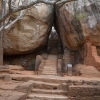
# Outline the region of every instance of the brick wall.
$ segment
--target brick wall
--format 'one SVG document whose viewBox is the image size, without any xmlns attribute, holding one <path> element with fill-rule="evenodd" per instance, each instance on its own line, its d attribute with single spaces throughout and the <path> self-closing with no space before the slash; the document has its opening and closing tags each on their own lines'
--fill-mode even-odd
<svg viewBox="0 0 100 100">
<path fill-rule="evenodd" d="M 94 66 L 100 71 L 100 58 L 97 53 L 96 47 L 91 45 L 91 43 L 87 42 L 86 44 L 85 42 L 84 48 L 85 46 L 84 53 L 84 64 Z"/>
</svg>

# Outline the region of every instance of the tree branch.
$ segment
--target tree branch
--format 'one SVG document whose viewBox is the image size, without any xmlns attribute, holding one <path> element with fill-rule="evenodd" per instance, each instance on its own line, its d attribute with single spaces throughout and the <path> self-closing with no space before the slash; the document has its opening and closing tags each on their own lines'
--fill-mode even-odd
<svg viewBox="0 0 100 100">
<path fill-rule="evenodd" d="M 9 0 L 8 4 L 9 8 L 9 12 L 11 12 L 12 9 L 11 4 L 12 0 Z"/>
<path fill-rule="evenodd" d="M 7 25 L 2 26 L 0 29 L 1 32 L 3 29 L 8 29 L 9 28 L 19 20 L 22 18 L 24 10 L 23 12 L 23 9 L 20 13 L 20 15 L 13 21 L 11 23 Z"/>
<path fill-rule="evenodd" d="M 12 8 L 10 12 L 8 12 L 0 18 L 0 23 L 1 23 L 6 20 L 6 18 L 10 16 L 11 14 L 25 9 L 29 8 L 34 5 L 38 3 L 44 3 L 53 5 L 57 3 L 57 2 L 62 3 L 73 1 L 77 1 L 75 0 L 33 0 L 32 2 L 26 5 L 22 5 L 17 8 Z"/>
</svg>

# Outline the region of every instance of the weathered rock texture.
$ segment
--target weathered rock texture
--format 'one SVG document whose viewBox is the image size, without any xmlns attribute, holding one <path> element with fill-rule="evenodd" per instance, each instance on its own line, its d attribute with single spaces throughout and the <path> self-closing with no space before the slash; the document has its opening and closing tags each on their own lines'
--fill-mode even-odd
<svg viewBox="0 0 100 100">
<path fill-rule="evenodd" d="M 100 44 L 100 22 L 99 24 L 100 20 L 100 8 L 99 10 L 100 6 L 100 0 L 96 1 L 92 0 L 76 0 L 78 1 L 74 1 L 67 3 L 63 4 L 65 5 L 57 4 L 56 7 L 56 23 L 55 25 L 57 30 L 61 37 L 61 38 L 64 48 L 67 46 L 69 49 L 74 50 L 78 49 L 82 43 L 84 43 L 87 39 L 93 44 L 91 45 L 99 46 Z"/>
<path fill-rule="evenodd" d="M 6 31 L 4 35 L 4 54 L 8 55 L 23 54 L 32 52 L 36 51 L 40 48 L 41 48 L 46 45 L 48 37 L 48 36 L 50 33 L 51 27 L 52 29 L 53 19 L 53 10 L 54 10 L 52 5 L 45 4 L 41 3 L 40 3 L 38 4 L 37 4 L 29 9 L 25 11 L 24 12 L 25 15 L 22 20 L 19 21 L 9 29 L 7 30 Z M 12 15 L 12 19 L 15 19 L 17 17 L 18 13 Z"/>
</svg>

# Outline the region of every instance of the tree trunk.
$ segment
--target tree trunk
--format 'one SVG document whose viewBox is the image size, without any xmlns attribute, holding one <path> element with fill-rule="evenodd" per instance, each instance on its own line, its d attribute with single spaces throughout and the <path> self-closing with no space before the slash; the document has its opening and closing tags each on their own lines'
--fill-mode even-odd
<svg viewBox="0 0 100 100">
<path fill-rule="evenodd" d="M 3 65 L 3 31 L 0 31 L 0 66 Z M 0 18 L 2 16 L 3 12 L 3 7 L 2 9 L 3 5 L 3 0 L 0 0 Z M 1 27 L 2 25 L 3 24 L 0 25 Z"/>
</svg>

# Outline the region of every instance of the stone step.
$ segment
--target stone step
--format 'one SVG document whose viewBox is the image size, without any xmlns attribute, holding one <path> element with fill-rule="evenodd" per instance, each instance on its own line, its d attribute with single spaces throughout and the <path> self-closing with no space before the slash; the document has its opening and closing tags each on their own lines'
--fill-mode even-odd
<svg viewBox="0 0 100 100">
<path fill-rule="evenodd" d="M 36 93 L 49 94 L 54 94 L 63 95 L 67 95 L 67 91 L 61 90 L 56 89 L 58 90 L 52 90 L 40 89 L 32 89 L 32 93 Z"/>
<path fill-rule="evenodd" d="M 57 69 L 58 68 L 53 68 L 49 67 L 51 68 L 47 67 L 49 68 L 43 68 L 43 72 L 44 70 L 47 71 L 56 71 Z"/>
<path fill-rule="evenodd" d="M 46 70 L 42 71 L 42 73 L 57 73 L 57 71 L 44 71 Z"/>
<path fill-rule="evenodd" d="M 42 71 L 42 73 L 57 73 L 57 71 Z"/>
<path fill-rule="evenodd" d="M 59 88 L 59 84 L 55 83 L 50 83 L 39 81 L 32 81 L 33 85 L 33 88 L 40 89 L 51 89 L 51 90 Z"/>
<path fill-rule="evenodd" d="M 57 55 L 50 55 L 49 54 L 48 59 L 57 59 Z"/>
<path fill-rule="evenodd" d="M 51 63 L 49 64 L 57 63 L 57 60 L 54 61 L 54 60 L 49 61 L 45 60 L 45 63 Z"/>
<path fill-rule="evenodd" d="M 54 76 L 58 74 L 56 73 L 42 73 L 42 75 L 54 75 Z"/>
<path fill-rule="evenodd" d="M 46 72 L 45 71 L 53 72 L 57 71 L 56 67 L 55 69 L 50 68 L 52 69 L 45 68 L 41 71 L 44 72 L 42 71 Z"/>
<path fill-rule="evenodd" d="M 57 63 L 53 64 L 52 63 L 50 64 L 46 64 L 45 62 L 45 66 L 47 66 L 51 67 L 57 65 Z"/>
<path fill-rule="evenodd" d="M 45 61 L 45 64 L 56 64 L 57 62 L 58 61 L 52 62 L 53 61 L 47 62 Z"/>
<path fill-rule="evenodd" d="M 57 60 L 57 56 L 53 57 L 48 57 L 47 60 Z M 54 54 L 53 53 L 53 55 L 54 55 Z M 56 53 L 56 55 L 57 55 L 57 54 Z"/>
<path fill-rule="evenodd" d="M 47 60 L 56 60 L 57 62 L 57 58 L 49 58 L 51 57 L 47 58 Z"/>
<path fill-rule="evenodd" d="M 66 96 L 61 95 L 49 94 L 42 94 L 36 93 L 32 93 L 28 95 L 28 99 L 37 100 L 68 100 L 68 97 Z"/>
<path fill-rule="evenodd" d="M 42 72 L 43 75 L 57 75 L 57 71 L 55 72 Z"/>
<path fill-rule="evenodd" d="M 56 58 L 55 60 L 51 59 L 49 60 L 48 58 L 47 60 L 44 61 L 47 62 L 54 62 L 58 60 Z"/>
<path fill-rule="evenodd" d="M 50 61 L 46 61 L 45 59 L 45 63 L 57 63 L 57 60 L 53 61 L 55 60 Z"/>
<path fill-rule="evenodd" d="M 57 68 L 57 65 L 56 67 L 57 64 L 52 66 L 50 65 L 45 65 L 44 68 Z"/>
<path fill-rule="evenodd" d="M 7 95 L 4 95 L 2 98 L 0 98 L 0 100 L 25 100 L 27 98 L 27 94 L 25 93 L 15 91 L 11 93 L 8 96 Z M 6 99 L 4 99 L 5 96 L 7 96 Z M 1 97 L 2 95 L 0 97 Z M 6 93 L 5 93 L 6 94 Z"/>
<path fill-rule="evenodd" d="M 46 72 L 44 71 L 49 72 L 53 72 L 57 71 L 57 68 L 53 69 L 55 68 L 43 68 L 42 72 Z"/>
<path fill-rule="evenodd" d="M 53 64 L 52 63 L 50 64 L 45 64 L 45 66 L 51 67 L 57 65 L 57 63 Z"/>
<path fill-rule="evenodd" d="M 42 75 L 57 75 L 57 73 L 42 73 Z"/>
<path fill-rule="evenodd" d="M 49 75 L 56 75 L 58 73 L 56 72 L 42 72 L 43 75 L 46 75 L 44 74 Z"/>
<path fill-rule="evenodd" d="M 47 65 L 49 66 L 45 66 L 42 68 L 46 68 L 47 70 L 47 68 L 52 69 L 57 69 L 57 65 L 53 66 L 55 65 L 51 66 Z"/>
<path fill-rule="evenodd" d="M 55 61 L 53 60 L 51 61 L 45 61 L 45 63 L 52 64 L 59 62 L 56 60 Z"/>
<path fill-rule="evenodd" d="M 57 64 L 55 65 L 50 66 L 52 65 L 46 65 L 42 68 L 57 68 Z"/>
</svg>

